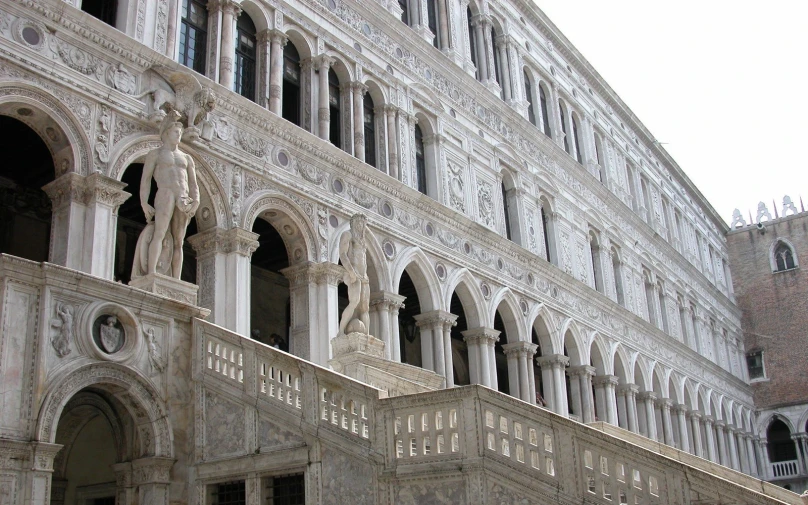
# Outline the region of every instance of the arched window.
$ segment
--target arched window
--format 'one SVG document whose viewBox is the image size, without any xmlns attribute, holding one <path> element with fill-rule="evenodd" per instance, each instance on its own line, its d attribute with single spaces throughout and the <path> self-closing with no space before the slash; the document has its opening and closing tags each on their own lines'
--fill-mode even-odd
<svg viewBox="0 0 808 505">
<path fill-rule="evenodd" d="M 578 163 L 582 163 L 582 157 L 579 131 L 580 131 L 578 122 L 577 118 L 574 113 L 572 116 L 572 122 L 573 138 L 575 150 L 575 157 Z"/>
<path fill-rule="evenodd" d="M 625 298 L 623 286 L 623 282 L 622 267 L 617 249 L 613 246 L 610 252 L 612 252 L 611 256 L 613 275 L 617 300 L 619 305 L 625 307 Z"/>
<path fill-rule="evenodd" d="M 206 4 L 197 0 L 183 0 L 179 53 L 179 62 L 199 73 L 204 74 L 206 70 L 207 34 L 208 13 Z"/>
<path fill-rule="evenodd" d="M 548 112 L 548 106 L 547 93 L 546 93 L 543 85 L 539 83 L 539 92 L 540 110 L 542 117 L 542 125 L 543 131 L 546 136 L 550 137 L 553 135 L 551 133 L 550 120 Z"/>
<path fill-rule="evenodd" d="M 524 71 L 524 82 L 525 94 L 528 104 L 528 118 L 531 123 L 536 127 L 536 120 L 533 102 L 534 100 L 532 92 L 532 88 L 530 80 L 527 71 Z"/>
<path fill-rule="evenodd" d="M 493 46 L 493 58 L 495 74 L 494 77 L 497 83 L 502 87 L 503 84 L 502 73 L 500 66 L 499 55 L 499 45 L 497 41 L 497 37 L 495 29 L 492 26 L 491 31 L 491 39 Z M 501 95 L 504 99 L 504 91 L 505 90 L 501 91 Z"/>
<path fill-rule="evenodd" d="M 508 192 L 503 181 L 501 185 L 501 190 L 503 206 L 504 218 L 505 233 L 508 240 L 512 240 L 512 234 L 510 216 L 509 200 L 508 196 Z"/>
<path fill-rule="evenodd" d="M 665 291 L 664 286 L 661 282 L 657 282 L 657 292 L 659 304 L 660 312 L 661 328 L 667 335 L 669 332 L 669 326 L 667 314 L 667 307 Z"/>
<path fill-rule="evenodd" d="M 643 203 L 645 207 L 645 214 L 644 218 L 647 223 L 651 225 L 651 218 L 653 211 L 651 203 L 651 197 L 649 184 L 644 176 L 640 176 L 640 182 L 643 199 Z"/>
<path fill-rule="evenodd" d="M 540 201 L 540 213 L 542 228 L 544 236 L 545 251 L 547 261 L 556 266 L 558 266 L 558 261 L 556 252 L 555 229 L 551 214 L 551 210 L 548 202 L 543 197 Z"/>
<path fill-rule="evenodd" d="M 467 25 L 468 34 L 470 58 L 476 69 L 476 78 L 481 81 L 481 69 L 479 64 L 477 51 L 478 47 L 478 43 L 475 30 L 472 21 L 472 12 L 470 8 L 467 8 L 467 13 L 468 27 Z"/>
<path fill-rule="evenodd" d="M 341 122 L 341 102 L 340 83 L 337 75 L 333 68 L 329 68 L 328 76 L 329 96 L 329 141 L 337 147 L 342 148 Z"/>
<path fill-rule="evenodd" d="M 559 101 L 559 109 L 558 109 L 560 120 L 561 133 L 563 136 L 563 142 L 564 150 L 570 155 L 570 146 L 568 137 L 567 133 L 566 120 L 566 109 L 564 106 L 563 102 Z"/>
<path fill-rule="evenodd" d="M 419 125 L 415 125 L 415 151 L 416 155 L 417 187 L 418 191 L 424 194 L 427 194 L 427 185 L 426 162 L 425 152 L 422 131 Z"/>
<path fill-rule="evenodd" d="M 438 22 L 438 15 L 437 8 L 435 0 L 426 0 L 428 26 L 433 35 L 433 40 L 432 42 L 434 47 L 440 48 L 440 36 Z"/>
<path fill-rule="evenodd" d="M 637 196 L 635 178 L 635 171 L 630 163 L 626 162 L 626 169 L 627 189 L 629 194 L 630 202 L 629 204 L 634 211 L 637 211 L 639 207 L 639 204 Z"/>
<path fill-rule="evenodd" d="M 796 266 L 792 249 L 788 245 L 780 241 L 774 251 L 774 257 L 776 269 L 777 272 L 783 271 L 795 268 Z"/>
<path fill-rule="evenodd" d="M 398 0 L 398 4 L 402 11 L 401 18 L 400 18 L 403 23 L 409 25 L 409 15 L 408 0 Z"/>
<path fill-rule="evenodd" d="M 768 453 L 770 462 L 793 461 L 798 460 L 797 451 L 795 444 L 791 437 L 791 433 L 789 428 L 781 419 L 775 419 L 769 426 L 767 430 Z"/>
<path fill-rule="evenodd" d="M 658 326 L 656 310 L 656 301 L 654 298 L 654 285 L 650 273 L 647 269 L 643 269 L 644 285 L 645 294 L 648 317 L 648 321 L 655 326 Z"/>
<path fill-rule="evenodd" d="M 364 141 L 365 143 L 365 162 L 373 167 L 377 167 L 376 152 L 375 123 L 375 119 L 374 102 L 369 93 L 364 97 L 363 104 Z"/>
<path fill-rule="evenodd" d="M 599 292 L 604 293 L 604 281 L 601 260 L 600 246 L 598 238 L 594 231 L 590 230 L 590 259 L 592 268 L 594 283 L 594 288 Z"/>
<path fill-rule="evenodd" d="M 81 5 L 81 10 L 87 13 L 105 23 L 116 28 L 117 14 L 117 0 L 82 0 Z"/>
<path fill-rule="evenodd" d="M 282 102 L 282 117 L 296 125 L 301 126 L 301 116 L 300 112 L 301 104 L 301 78 L 300 59 L 299 54 L 293 43 L 290 42 L 285 45 L 283 52 L 283 79 Z"/>
<path fill-rule="evenodd" d="M 242 13 L 237 22 L 237 35 L 235 55 L 235 79 L 234 88 L 236 92 L 249 99 L 255 101 L 256 61 L 256 30 L 253 22 L 247 13 Z"/>
</svg>

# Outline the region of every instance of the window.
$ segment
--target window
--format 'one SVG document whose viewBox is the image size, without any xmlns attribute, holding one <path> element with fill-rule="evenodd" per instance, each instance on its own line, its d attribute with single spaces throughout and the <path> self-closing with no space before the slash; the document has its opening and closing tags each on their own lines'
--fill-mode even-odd
<svg viewBox="0 0 808 505">
<path fill-rule="evenodd" d="M 575 158 L 578 163 L 583 163 L 580 141 L 579 128 L 577 117 L 574 113 L 571 118 L 573 133 L 573 138 L 575 150 Z"/>
<path fill-rule="evenodd" d="M 363 104 L 364 138 L 365 152 L 365 162 L 373 167 L 377 167 L 376 152 L 375 125 L 375 108 L 373 100 L 369 93 L 364 97 Z"/>
<path fill-rule="evenodd" d="M 426 0 L 428 26 L 433 35 L 433 40 L 432 42 L 434 47 L 439 48 L 440 46 L 439 42 L 440 38 L 439 30 L 438 25 L 438 14 L 435 0 Z"/>
<path fill-rule="evenodd" d="M 196 0 L 183 0 L 179 54 L 179 62 L 199 73 L 204 74 L 206 70 L 207 32 L 208 14 L 206 4 Z"/>
<path fill-rule="evenodd" d="M 523 71 L 524 79 L 525 94 L 528 104 L 528 118 L 531 124 L 536 125 L 536 120 L 533 103 L 533 99 L 531 83 L 528 75 L 527 71 Z"/>
<path fill-rule="evenodd" d="M 491 31 L 491 39 L 493 46 L 493 57 L 494 69 L 495 73 L 494 77 L 497 83 L 501 86 L 503 86 L 502 71 L 500 67 L 499 56 L 499 45 L 497 41 L 497 36 L 494 28 L 492 26 Z M 501 89 L 501 96 L 504 100 L 504 90 Z"/>
<path fill-rule="evenodd" d="M 607 181 L 606 171 L 606 167 L 605 162 L 603 156 L 603 148 L 601 136 L 596 133 L 594 136 L 594 140 L 595 154 L 596 162 L 598 166 L 598 177 L 599 181 L 605 184 Z"/>
<path fill-rule="evenodd" d="M 613 275 L 615 282 L 616 297 L 619 305 L 625 307 L 625 298 L 623 286 L 622 271 L 622 267 L 617 249 L 613 246 L 612 251 L 612 263 Z"/>
<path fill-rule="evenodd" d="M 539 83 L 539 92 L 540 110 L 542 117 L 542 123 L 543 131 L 547 137 L 551 137 L 551 129 L 549 119 L 547 101 L 547 95 L 543 85 Z"/>
<path fill-rule="evenodd" d="M 409 17 L 408 0 L 398 0 L 398 4 L 402 11 L 401 18 L 400 18 L 403 23 L 409 25 Z"/>
<path fill-rule="evenodd" d="M 330 118 L 329 127 L 329 141 L 337 147 L 342 147 L 341 122 L 341 107 L 340 84 L 338 77 L 333 68 L 329 68 L 328 78 L 329 94 L 329 114 Z"/>
<path fill-rule="evenodd" d="M 305 488 L 304 473 L 294 475 L 273 477 L 265 479 L 266 501 L 268 505 L 305 505 Z"/>
<path fill-rule="evenodd" d="M 283 52 L 283 78 L 282 101 L 282 117 L 296 125 L 301 126 L 300 118 L 301 96 L 301 80 L 300 59 L 299 54 L 293 43 L 290 42 L 285 45 Z"/>
<path fill-rule="evenodd" d="M 506 238 L 509 240 L 512 240 L 512 234 L 510 218 L 510 212 L 508 194 L 504 182 L 501 185 L 501 191 L 503 204 L 504 220 Z"/>
<path fill-rule="evenodd" d="M 643 275 L 645 282 L 644 281 L 646 303 L 648 316 L 648 321 L 655 326 L 657 326 L 656 301 L 654 297 L 654 285 L 649 271 L 643 268 Z"/>
<path fill-rule="evenodd" d="M 561 132 L 563 136 L 563 143 L 564 149 L 569 155 L 570 149 L 569 141 L 567 133 L 565 116 L 566 112 L 565 108 L 562 102 L 559 102 L 559 112 Z"/>
<path fill-rule="evenodd" d="M 687 315 L 686 313 L 687 309 L 682 295 L 677 295 L 677 299 L 679 318 L 680 330 L 682 342 L 687 343 L 689 342 L 688 332 L 687 325 Z"/>
<path fill-rule="evenodd" d="M 657 292 L 660 312 L 661 328 L 666 334 L 670 334 L 667 313 L 667 307 L 665 291 L 663 283 L 657 283 Z"/>
<path fill-rule="evenodd" d="M 246 505 L 246 490 L 245 481 L 237 481 L 218 484 L 214 486 L 212 505 Z"/>
<path fill-rule="evenodd" d="M 751 352 L 746 355 L 747 366 L 750 380 L 760 379 L 765 378 L 765 371 L 763 359 L 763 350 L 756 350 L 758 351 Z"/>
<path fill-rule="evenodd" d="M 254 24 L 251 19 L 246 13 L 242 13 L 237 22 L 237 36 L 235 54 L 235 79 L 234 88 L 236 92 L 249 99 L 255 102 L 256 60 L 256 30 Z"/>
<path fill-rule="evenodd" d="M 780 242 L 775 249 L 774 256 L 776 270 L 774 271 L 779 272 L 796 268 L 793 251 L 787 244 Z"/>
<path fill-rule="evenodd" d="M 476 69 L 476 77 L 478 80 L 482 80 L 482 70 L 478 62 L 477 48 L 478 44 L 474 27 L 472 21 L 472 13 L 470 8 L 467 8 L 468 31 L 469 45 L 470 58 Z"/>
<path fill-rule="evenodd" d="M 415 146 L 416 160 L 417 182 L 417 187 L 418 191 L 424 194 L 427 194 L 426 164 L 425 154 L 422 131 L 419 125 L 415 125 Z"/>
<path fill-rule="evenodd" d="M 626 165 L 626 169 L 627 187 L 629 194 L 630 201 L 630 205 L 634 211 L 637 211 L 639 202 L 638 203 L 635 181 L 635 171 L 632 165 L 627 162 Z"/>
<path fill-rule="evenodd" d="M 81 10 L 109 25 L 115 27 L 117 18 L 117 0 L 82 0 L 81 5 Z"/>
<path fill-rule="evenodd" d="M 594 286 L 597 291 L 603 293 L 604 291 L 604 283 L 601 262 L 600 246 L 597 235 L 594 231 L 590 230 L 590 256 L 594 282 Z"/>
<path fill-rule="evenodd" d="M 558 267 L 558 261 L 556 252 L 555 233 L 554 224 L 551 215 L 551 209 L 548 203 L 543 196 L 540 201 L 541 206 L 540 210 L 540 214 L 544 239 L 546 257 L 547 261 Z"/>
</svg>

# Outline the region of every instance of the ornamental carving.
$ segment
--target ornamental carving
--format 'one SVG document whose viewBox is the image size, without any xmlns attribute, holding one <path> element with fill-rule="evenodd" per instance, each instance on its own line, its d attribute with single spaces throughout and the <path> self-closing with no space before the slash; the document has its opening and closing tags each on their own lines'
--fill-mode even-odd
<svg viewBox="0 0 808 505">
<path fill-rule="evenodd" d="M 450 203 L 452 207 L 462 213 L 465 213 L 464 193 L 463 168 L 459 165 L 448 161 L 447 165 L 448 169 L 448 183 L 449 187 Z"/>
<path fill-rule="evenodd" d="M 64 303 L 58 302 L 55 309 L 55 316 L 51 321 L 51 325 L 56 331 L 54 335 L 51 339 L 51 343 L 58 356 L 61 358 L 71 354 L 71 343 L 73 340 L 73 324 L 75 308 L 72 306 Z"/>
<path fill-rule="evenodd" d="M 71 46 L 53 37 L 51 40 L 51 49 L 70 68 L 85 75 L 94 77 L 100 80 L 102 74 L 104 63 L 98 58 L 78 48 Z"/>
<path fill-rule="evenodd" d="M 127 94 L 134 94 L 136 90 L 137 81 L 135 76 L 131 73 L 121 64 L 109 67 L 106 72 L 106 83 L 117 90 Z"/>
<path fill-rule="evenodd" d="M 305 162 L 297 163 L 297 168 L 301 176 L 307 181 L 315 185 L 320 186 L 323 182 L 325 178 L 325 172 L 321 170 L 315 166 Z"/>
<path fill-rule="evenodd" d="M 245 151 L 259 158 L 264 158 L 266 155 L 268 146 L 266 141 L 262 139 L 239 130 L 236 135 L 236 139 L 240 147 Z"/>
<path fill-rule="evenodd" d="M 480 183 L 478 187 L 478 203 L 481 222 L 489 227 L 494 227 L 494 214 L 493 209 L 494 207 L 492 194 L 493 192 L 491 184 L 485 183 Z"/>
</svg>

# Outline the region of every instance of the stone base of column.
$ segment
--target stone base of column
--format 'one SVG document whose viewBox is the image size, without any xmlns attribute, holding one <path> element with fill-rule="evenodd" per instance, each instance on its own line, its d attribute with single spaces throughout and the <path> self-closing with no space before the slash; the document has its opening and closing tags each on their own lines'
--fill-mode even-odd
<svg viewBox="0 0 808 505">
<path fill-rule="evenodd" d="M 149 274 L 142 277 L 132 279 L 129 283 L 130 286 L 140 289 L 184 303 L 192 305 L 197 305 L 197 296 L 198 286 L 175 278 L 159 274 Z"/>
<path fill-rule="evenodd" d="M 333 358 L 329 361 L 329 365 L 338 372 L 382 390 L 381 397 L 396 396 L 431 391 L 442 388 L 444 384 L 444 378 L 434 372 L 407 364 L 390 361 L 384 358 L 385 343 L 370 335 L 359 333 L 350 333 L 346 335 L 341 335 L 332 339 Z"/>
</svg>

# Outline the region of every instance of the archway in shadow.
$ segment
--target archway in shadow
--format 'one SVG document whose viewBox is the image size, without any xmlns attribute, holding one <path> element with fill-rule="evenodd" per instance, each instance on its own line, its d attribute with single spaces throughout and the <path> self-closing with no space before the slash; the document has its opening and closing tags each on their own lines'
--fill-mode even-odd
<svg viewBox="0 0 808 505">
<path fill-rule="evenodd" d="M 141 205 L 139 194 L 144 164 L 139 162 L 128 165 L 120 181 L 127 184 L 124 189 L 132 195 L 119 207 L 116 231 L 115 258 L 113 273 L 115 280 L 126 284 L 131 281 L 137 242 L 140 235 L 147 224 Z M 197 222 L 195 216 L 189 222 L 183 244 L 183 261 L 180 279 L 190 283 L 196 283 L 196 253 L 189 243 L 187 239 L 197 233 Z M 152 177 L 149 204 L 153 206 L 157 188 L 154 178 Z"/>
<path fill-rule="evenodd" d="M 0 253 L 10 254 L 34 261 L 48 261 L 52 219 L 51 202 L 41 187 L 54 180 L 55 175 L 53 156 L 48 146 L 36 131 L 20 120 L 4 115 L 0 115 L 0 150 L 4 155 L 4 167 L 0 176 Z M 25 107 L 18 107 L 16 113 L 30 113 L 28 117 L 40 115 L 45 116 L 43 112 Z M 14 104 L 5 104 L 0 110 L 0 114 L 4 114 L 7 107 Z"/>
<path fill-rule="evenodd" d="M 797 460 L 797 450 L 794 442 L 791 437 L 791 432 L 789 428 L 781 419 L 775 418 L 769 425 L 767 432 L 767 448 L 769 459 L 772 463 Z"/>
<path fill-rule="evenodd" d="M 494 352 L 495 350 L 495 364 L 497 380 L 497 386 L 499 391 L 505 394 L 510 394 L 510 389 L 508 369 L 507 358 L 504 352 L 503 344 L 510 343 L 507 333 L 504 321 L 498 308 L 494 318 L 494 329 L 500 331 L 499 337 L 499 341 L 495 343 Z"/>
<path fill-rule="evenodd" d="M 462 332 L 469 330 L 465 311 L 459 296 L 455 292 L 452 296 L 450 304 L 450 312 L 457 316 L 456 324 L 451 330 L 451 342 L 454 384 L 459 386 L 462 385 L 468 385 L 471 383 L 470 376 L 470 368 L 468 350 L 467 344 L 463 338 Z"/>
<path fill-rule="evenodd" d="M 277 229 L 267 219 L 277 218 L 280 214 L 272 210 L 260 216 L 253 224 L 252 231 L 258 235 L 259 246 L 251 257 L 251 273 L 250 334 L 253 339 L 288 352 L 291 338 L 291 305 L 289 280 L 283 275 L 282 270 L 290 266 L 286 244 Z"/>
<path fill-rule="evenodd" d="M 422 356 L 421 337 L 420 330 L 417 326 L 415 316 L 421 315 L 421 304 L 414 284 L 406 269 L 402 274 L 399 286 L 398 294 L 405 297 L 404 307 L 399 312 L 398 322 L 399 326 L 401 359 L 403 363 L 409 364 L 415 366 L 422 367 Z"/>
</svg>

